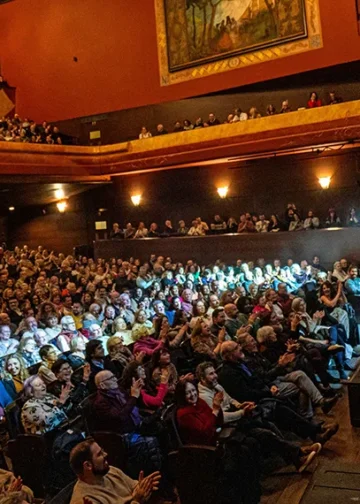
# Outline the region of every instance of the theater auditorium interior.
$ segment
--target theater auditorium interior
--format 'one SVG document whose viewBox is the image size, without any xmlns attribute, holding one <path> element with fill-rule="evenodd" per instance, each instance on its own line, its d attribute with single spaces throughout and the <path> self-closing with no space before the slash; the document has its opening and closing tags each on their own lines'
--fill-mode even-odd
<svg viewBox="0 0 360 504">
<path fill-rule="evenodd" d="M 0 504 L 48 503 L 55 504 L 313 504 L 358 502 L 360 493 L 360 0 L 345 0 L 340 4 L 326 0 L 67 0 L 55 1 L 0 0 Z"/>
</svg>

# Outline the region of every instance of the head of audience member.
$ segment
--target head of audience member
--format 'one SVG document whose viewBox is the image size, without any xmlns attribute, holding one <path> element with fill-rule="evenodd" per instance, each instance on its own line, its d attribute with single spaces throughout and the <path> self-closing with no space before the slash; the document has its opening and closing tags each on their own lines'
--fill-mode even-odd
<svg viewBox="0 0 360 504">
<path fill-rule="evenodd" d="M 88 438 L 75 446 L 70 453 L 70 466 L 73 471 L 80 481 L 93 483 L 97 479 L 95 477 L 104 476 L 109 472 L 110 466 L 107 459 L 107 454 L 92 438 Z"/>
<path fill-rule="evenodd" d="M 117 379 L 116 377 L 111 371 L 107 370 L 103 370 L 103 371 L 98 372 L 95 377 L 95 384 L 98 389 L 102 391 L 116 390 L 119 388 Z"/>
<path fill-rule="evenodd" d="M 31 332 L 35 333 L 36 332 L 38 328 L 38 324 L 35 318 L 36 317 L 29 316 L 31 317 L 27 317 L 26 320 L 25 320 L 28 331 Z"/>
<path fill-rule="evenodd" d="M 237 342 L 233 341 L 226 341 L 221 344 L 221 355 L 222 359 L 226 362 L 230 362 L 235 363 L 240 361 L 244 358 L 244 354 L 241 347 Z"/>
<path fill-rule="evenodd" d="M 50 345 L 45 345 L 40 348 L 39 354 L 41 359 L 44 363 L 45 363 L 51 368 L 54 363 L 57 359 L 57 353 L 54 346 Z"/>
<path fill-rule="evenodd" d="M 51 368 L 52 371 L 56 377 L 56 379 L 62 382 L 70 383 L 71 381 L 71 377 L 73 373 L 73 369 L 69 363 L 66 359 L 61 357 L 56 360 L 53 364 Z"/>
<path fill-rule="evenodd" d="M 214 364 L 210 362 L 203 362 L 198 365 L 196 369 L 196 377 L 199 382 L 205 387 L 211 389 L 216 389 L 218 382 L 218 376 L 214 367 Z"/>
<path fill-rule="evenodd" d="M 258 343 L 265 346 L 268 346 L 272 344 L 277 342 L 277 337 L 273 327 L 269 326 L 264 326 L 260 328 L 259 328 L 256 334 L 256 338 Z"/>
<path fill-rule="evenodd" d="M 47 391 L 46 386 L 44 382 L 40 376 L 36 375 L 32 375 L 24 381 L 24 395 L 27 399 L 33 397 L 40 400 L 45 398 Z"/>
<path fill-rule="evenodd" d="M 266 111 L 267 115 L 272 115 L 276 114 L 276 110 L 274 106 L 275 105 L 269 104 L 267 107 Z"/>
<path fill-rule="evenodd" d="M 100 325 L 96 323 L 91 323 L 89 326 L 88 331 L 89 329 L 89 339 L 93 339 L 100 338 L 103 336 L 103 333 Z"/>
<path fill-rule="evenodd" d="M 71 339 L 70 344 L 70 349 L 72 353 L 77 353 L 84 356 L 84 354 L 86 346 L 86 338 L 79 334 L 79 336 L 75 336 Z"/>
<path fill-rule="evenodd" d="M 116 355 L 122 351 L 124 347 L 123 340 L 120 336 L 116 336 L 114 335 L 109 338 L 106 343 L 107 350 L 109 355 L 111 359 L 116 357 Z"/>
<path fill-rule="evenodd" d="M 72 316 L 68 315 L 61 317 L 61 324 L 63 331 L 68 332 L 76 332 L 76 325 L 74 320 Z"/>
<path fill-rule="evenodd" d="M 220 308 L 217 308 L 213 311 L 212 316 L 213 324 L 220 327 L 225 327 L 226 317 L 225 311 L 223 307 L 218 307 Z"/>
<path fill-rule="evenodd" d="M 27 369 L 23 360 L 20 355 L 13 354 L 7 356 L 5 360 L 4 370 L 7 374 L 23 383 L 29 375 Z"/>
<path fill-rule="evenodd" d="M 175 390 L 175 403 L 179 409 L 188 406 L 196 406 L 198 399 L 198 393 L 197 389 L 194 384 L 190 381 L 186 380 L 180 380 L 177 384 Z"/>
<path fill-rule="evenodd" d="M 259 350 L 257 342 L 251 335 L 247 333 L 243 333 L 237 337 L 237 340 L 241 347 L 244 353 L 248 354 L 257 353 Z"/>
<path fill-rule="evenodd" d="M 247 315 L 251 313 L 253 309 L 253 306 L 251 298 L 247 296 L 243 297 L 241 297 L 237 300 L 236 305 L 239 312 L 240 313 Z"/>
<path fill-rule="evenodd" d="M 101 341 L 94 339 L 89 341 L 86 345 L 85 352 L 86 361 L 88 362 L 95 361 L 101 361 L 103 360 L 105 355 L 103 345 Z"/>
<path fill-rule="evenodd" d="M 160 317 L 164 315 L 165 315 L 165 306 L 163 302 L 159 300 L 155 300 L 153 304 L 153 308 L 156 315 L 156 316 Z"/>
<path fill-rule="evenodd" d="M 239 312 L 237 307 L 236 305 L 232 303 L 229 303 L 224 306 L 224 311 L 227 318 L 235 320 L 236 319 Z"/>
<path fill-rule="evenodd" d="M 357 266 L 351 265 L 348 270 L 348 274 L 350 279 L 354 279 L 358 277 L 358 270 Z"/>
</svg>

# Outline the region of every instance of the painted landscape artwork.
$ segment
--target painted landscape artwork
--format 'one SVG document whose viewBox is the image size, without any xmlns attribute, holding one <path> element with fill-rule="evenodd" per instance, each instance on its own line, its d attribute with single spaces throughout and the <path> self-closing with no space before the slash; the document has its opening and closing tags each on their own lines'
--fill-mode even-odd
<svg viewBox="0 0 360 504">
<path fill-rule="evenodd" d="M 307 36 L 305 9 L 304 0 L 164 0 L 169 70 L 174 71 L 213 61 L 290 41 Z"/>
</svg>

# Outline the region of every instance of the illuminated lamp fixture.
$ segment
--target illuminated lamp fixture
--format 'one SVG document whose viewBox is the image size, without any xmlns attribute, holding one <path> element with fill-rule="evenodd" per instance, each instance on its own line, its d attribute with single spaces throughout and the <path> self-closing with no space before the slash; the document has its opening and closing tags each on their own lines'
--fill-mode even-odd
<svg viewBox="0 0 360 504">
<path fill-rule="evenodd" d="M 57 204 L 57 207 L 60 213 L 64 213 L 67 207 L 67 203 L 64 199 L 63 201 L 59 201 Z"/>
<path fill-rule="evenodd" d="M 330 185 L 331 179 L 331 177 L 329 176 L 327 177 L 321 177 L 317 180 L 319 180 L 319 183 L 322 189 L 328 189 Z"/>
<path fill-rule="evenodd" d="M 56 199 L 62 200 L 65 196 L 64 190 L 62 188 L 55 190 L 55 195 Z"/>
<path fill-rule="evenodd" d="M 217 188 L 217 191 L 221 199 L 222 198 L 226 198 L 228 191 L 228 187 L 226 186 L 222 187 Z"/>
<path fill-rule="evenodd" d="M 131 196 L 131 200 L 134 206 L 139 206 L 141 201 L 141 195 L 138 194 L 136 195 Z"/>
<path fill-rule="evenodd" d="M 13 206 L 11 206 L 7 209 L 11 212 L 15 210 L 15 207 Z"/>
</svg>

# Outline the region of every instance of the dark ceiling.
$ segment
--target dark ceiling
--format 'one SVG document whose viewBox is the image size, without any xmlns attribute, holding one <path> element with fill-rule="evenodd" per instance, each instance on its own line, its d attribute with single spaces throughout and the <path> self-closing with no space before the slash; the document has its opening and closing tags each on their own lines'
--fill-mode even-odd
<svg viewBox="0 0 360 504">
<path fill-rule="evenodd" d="M 9 207 L 22 208 L 33 206 L 47 205 L 55 202 L 59 200 L 55 193 L 56 190 L 61 189 L 64 191 L 64 198 L 66 199 L 81 193 L 98 187 L 99 183 L 66 183 L 62 184 L 56 183 L 25 183 L 21 180 L 15 183 L 4 182 L 0 177 L 0 213 L 7 212 Z M 12 180 L 17 179 L 13 176 Z"/>
</svg>

